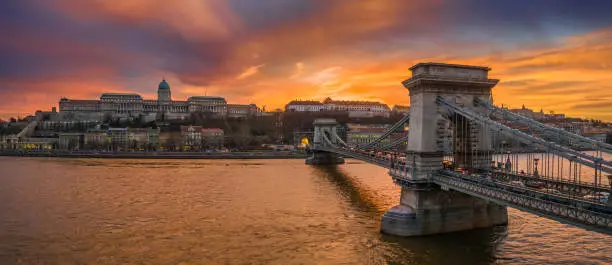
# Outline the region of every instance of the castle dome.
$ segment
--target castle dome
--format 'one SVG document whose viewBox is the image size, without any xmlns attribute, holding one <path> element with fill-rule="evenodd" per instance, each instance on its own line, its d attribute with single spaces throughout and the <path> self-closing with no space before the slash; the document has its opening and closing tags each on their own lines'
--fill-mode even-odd
<svg viewBox="0 0 612 265">
<path fill-rule="evenodd" d="M 166 81 L 165 79 L 163 80 L 161 80 L 163 81 L 159 83 L 158 89 L 163 90 L 163 89 L 170 90 L 170 86 L 169 85 Z"/>
</svg>

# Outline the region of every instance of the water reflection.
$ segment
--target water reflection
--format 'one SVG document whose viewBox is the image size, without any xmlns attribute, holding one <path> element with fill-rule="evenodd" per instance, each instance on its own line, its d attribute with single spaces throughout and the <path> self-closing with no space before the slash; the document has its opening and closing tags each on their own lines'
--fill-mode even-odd
<svg viewBox="0 0 612 265">
<path fill-rule="evenodd" d="M 346 198 L 359 209 L 360 212 L 367 213 L 372 217 L 378 217 L 382 215 L 386 209 L 381 209 L 379 204 L 376 203 L 376 196 L 372 192 L 365 188 L 363 184 L 359 182 L 355 179 L 350 177 L 347 173 L 342 171 L 339 167 L 322 165 L 320 166 L 315 166 L 314 171 L 317 176 L 327 180 L 332 183 L 338 188 L 341 195 Z"/>
<path fill-rule="evenodd" d="M 405 249 L 410 249 L 413 254 L 410 258 L 415 264 L 495 264 L 500 259 L 497 254 L 500 245 L 506 237 L 507 231 L 507 227 L 503 226 L 493 227 L 431 236 L 409 237 L 399 237 L 385 234 L 381 234 L 381 240 L 386 243 L 391 244 L 398 248 Z"/>
<path fill-rule="evenodd" d="M 489 228 L 438 235 L 415 237 L 401 237 L 383 234 L 379 234 L 377 245 L 379 254 L 386 257 L 385 261 L 389 264 L 491 264 L 504 259 L 497 257 L 497 251 L 507 234 L 507 226 L 498 226 Z M 376 228 L 380 228 L 380 218 L 386 209 L 384 209 L 385 205 L 378 196 L 368 189 L 367 185 L 352 177 L 337 166 L 316 166 L 315 174 L 334 184 L 342 195 L 359 211 L 376 219 Z"/>
<path fill-rule="evenodd" d="M 385 169 L 358 162 L 332 167 L 312 167 L 299 160 L 171 160 L 17 158 L 0 157 L 0 264 L 300 264 L 598 264 L 612 264 L 608 246 L 612 244 L 612 238 L 515 210 L 509 209 L 509 226 L 432 236 L 405 238 L 379 234 L 380 219 L 383 212 L 399 202 L 400 189 L 392 183 Z"/>
</svg>

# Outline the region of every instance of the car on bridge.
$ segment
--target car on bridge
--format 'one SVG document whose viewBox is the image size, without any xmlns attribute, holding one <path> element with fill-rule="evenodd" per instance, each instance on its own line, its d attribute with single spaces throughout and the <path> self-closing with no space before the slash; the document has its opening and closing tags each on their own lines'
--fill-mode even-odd
<svg viewBox="0 0 612 265">
<path fill-rule="evenodd" d="M 524 183 L 521 181 L 509 181 L 508 184 L 522 187 L 526 187 L 525 183 Z"/>
<path fill-rule="evenodd" d="M 541 189 L 547 188 L 544 182 L 536 181 L 527 181 L 526 183 L 525 181 L 525 186 L 532 188 Z"/>
<path fill-rule="evenodd" d="M 555 189 L 546 188 L 542 188 L 538 190 L 538 191 L 546 193 L 549 193 L 557 195 L 563 195 L 563 193 Z"/>
<path fill-rule="evenodd" d="M 582 197 L 584 199 L 601 203 L 607 203 L 609 198 L 610 193 L 606 192 L 596 192 L 598 193 L 586 195 Z"/>
</svg>

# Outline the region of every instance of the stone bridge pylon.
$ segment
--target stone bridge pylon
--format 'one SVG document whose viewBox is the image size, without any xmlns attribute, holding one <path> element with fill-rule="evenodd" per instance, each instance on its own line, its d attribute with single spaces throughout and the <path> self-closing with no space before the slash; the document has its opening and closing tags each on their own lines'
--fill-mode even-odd
<svg viewBox="0 0 612 265">
<path fill-rule="evenodd" d="M 430 180 L 437 171 L 441 169 L 444 156 L 443 138 L 450 132 L 442 126 L 450 123 L 453 145 L 452 156 L 457 167 L 468 169 L 485 169 L 490 166 L 491 158 L 487 155 L 492 148 L 490 136 L 482 126 L 457 115 L 449 113 L 437 103 L 438 99 L 442 99 L 457 103 L 476 112 L 487 112 L 484 108 L 475 104 L 475 100 L 490 102 L 492 89 L 500 80 L 488 78 L 489 67 L 433 63 L 419 63 L 410 68 L 412 77 L 404 81 L 403 85 L 409 90 L 410 100 L 410 124 L 408 145 L 405 158 L 412 163 L 406 182 L 414 182 L 415 185 L 402 186 L 400 203 L 389 210 L 382 216 L 381 231 L 390 234 L 405 236 L 415 236 L 441 233 L 493 226 L 507 223 L 507 212 L 505 207 L 455 191 L 446 191 L 434 185 L 424 188 L 417 184 Z"/>
<path fill-rule="evenodd" d="M 339 144 L 338 139 L 334 136 L 338 135 L 338 131 L 339 125 L 335 119 L 322 118 L 314 120 L 314 131 L 313 142 L 311 146 L 312 155 L 306 159 L 306 164 L 315 165 L 325 165 L 344 164 L 344 159 L 333 152 L 325 151 L 333 147 L 329 144 Z"/>
</svg>

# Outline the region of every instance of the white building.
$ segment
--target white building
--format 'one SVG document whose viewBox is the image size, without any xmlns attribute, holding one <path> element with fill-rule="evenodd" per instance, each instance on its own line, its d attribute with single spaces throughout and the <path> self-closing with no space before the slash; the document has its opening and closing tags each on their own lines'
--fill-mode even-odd
<svg viewBox="0 0 612 265">
<path fill-rule="evenodd" d="M 311 101 L 293 100 L 295 101 L 291 101 L 286 105 L 285 109 L 286 111 L 307 112 L 315 112 L 322 111 L 326 108 L 325 107 L 322 102 L 316 101 Z"/>
<path fill-rule="evenodd" d="M 160 117 L 167 119 L 184 119 L 189 117 L 190 113 L 197 112 L 206 112 L 220 117 L 224 117 L 231 113 L 232 116 L 248 117 L 257 113 L 258 109 L 255 104 L 245 105 L 234 104 L 228 105 L 226 100 L 222 97 L 214 96 L 193 96 L 188 98 L 187 101 L 173 101 L 171 97 L 171 91 L 170 86 L 164 79 L 158 86 L 158 96 L 157 100 L 145 100 L 139 94 L 125 93 L 106 93 L 102 94 L 99 100 L 79 100 L 62 98 L 59 102 L 60 115 L 66 119 L 77 120 L 102 120 L 105 116 L 118 117 L 143 117 L 148 120 L 154 120 Z"/>
<path fill-rule="evenodd" d="M 379 102 L 365 101 L 341 101 L 333 100 L 330 98 L 326 98 L 323 102 L 313 101 L 305 101 L 295 100 L 288 103 L 285 107 L 286 111 L 307 112 L 330 111 L 348 112 L 350 117 L 377 117 L 375 116 L 389 117 L 390 113 L 390 108 L 385 104 Z"/>
</svg>

